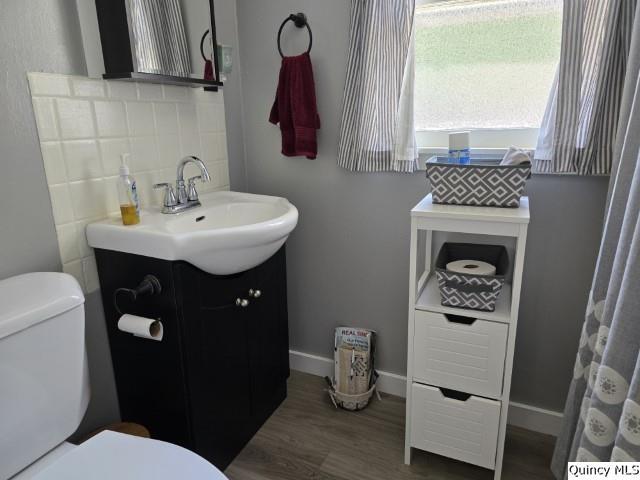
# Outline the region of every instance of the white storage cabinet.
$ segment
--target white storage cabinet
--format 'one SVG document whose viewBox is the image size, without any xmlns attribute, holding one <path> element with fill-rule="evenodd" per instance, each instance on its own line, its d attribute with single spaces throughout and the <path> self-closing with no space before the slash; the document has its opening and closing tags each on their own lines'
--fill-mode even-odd
<svg viewBox="0 0 640 480">
<path fill-rule="evenodd" d="M 501 474 L 513 359 L 529 212 L 529 199 L 523 196 L 519 208 L 504 208 L 439 205 L 432 203 L 430 194 L 411 210 L 410 279 L 408 331 L 408 355 L 405 452 L 405 463 L 410 464 L 413 447 L 494 470 L 495 480 L 500 479 Z M 435 231 L 441 240 L 449 235 L 466 236 L 473 239 L 488 237 L 486 243 L 504 244 L 510 252 L 510 273 L 498 299 L 495 311 L 489 312 L 442 306 L 433 264 L 437 246 L 434 241 Z"/>
</svg>

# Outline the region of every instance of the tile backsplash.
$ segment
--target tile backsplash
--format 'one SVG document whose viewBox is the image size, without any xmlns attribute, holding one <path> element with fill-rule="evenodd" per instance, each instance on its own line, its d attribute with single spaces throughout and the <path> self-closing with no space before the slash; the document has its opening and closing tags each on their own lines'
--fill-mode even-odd
<svg viewBox="0 0 640 480">
<path fill-rule="evenodd" d="M 198 192 L 229 189 L 229 182 L 223 92 L 207 92 L 197 88 L 118 81 L 106 81 L 74 76 L 29 72 L 28 77 L 56 229 L 63 270 L 76 278 L 87 293 L 99 289 L 95 258 L 86 241 L 85 228 L 87 224 L 119 213 L 116 181 L 122 153 L 130 153 L 130 169 L 137 182 L 142 209 L 161 204 L 163 192 L 151 189 L 154 183 L 175 181 L 177 163 L 184 155 L 195 155 L 203 160 L 212 176 L 212 182 L 198 185 Z M 185 170 L 185 177 L 200 173 L 190 164 Z"/>
</svg>

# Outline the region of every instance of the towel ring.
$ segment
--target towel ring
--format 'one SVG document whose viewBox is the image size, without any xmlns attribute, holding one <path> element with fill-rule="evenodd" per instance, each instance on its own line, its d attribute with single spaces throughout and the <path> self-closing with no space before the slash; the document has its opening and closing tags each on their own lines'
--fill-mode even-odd
<svg viewBox="0 0 640 480">
<path fill-rule="evenodd" d="M 209 33 L 209 29 L 207 29 L 204 33 L 201 39 L 200 44 L 200 52 L 202 57 L 205 62 L 212 60 L 209 58 L 207 58 L 204 52 L 204 42 L 206 38 Z"/>
<path fill-rule="evenodd" d="M 311 51 L 313 39 L 312 32 L 308 23 L 306 15 L 300 12 L 296 14 L 290 14 L 282 23 L 278 31 L 277 40 L 277 46 L 281 57 L 284 58 L 284 55 L 281 48 L 280 40 L 282 31 L 285 24 L 289 21 L 293 21 L 296 27 L 301 28 L 306 26 L 309 34 L 309 45 L 306 53 L 309 53 Z"/>
</svg>

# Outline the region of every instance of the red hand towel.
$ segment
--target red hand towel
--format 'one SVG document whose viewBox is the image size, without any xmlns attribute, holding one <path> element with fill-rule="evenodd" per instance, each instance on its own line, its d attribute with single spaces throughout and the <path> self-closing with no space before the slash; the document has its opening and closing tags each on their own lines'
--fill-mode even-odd
<svg viewBox="0 0 640 480">
<path fill-rule="evenodd" d="M 310 159 L 315 159 L 317 154 L 316 130 L 320 128 L 320 121 L 317 109 L 312 65 L 308 53 L 297 56 L 285 57 L 282 60 L 276 97 L 270 113 L 269 121 L 276 125 L 279 121 L 282 137 L 282 154 L 286 156 L 299 156 L 303 155 Z"/>
</svg>

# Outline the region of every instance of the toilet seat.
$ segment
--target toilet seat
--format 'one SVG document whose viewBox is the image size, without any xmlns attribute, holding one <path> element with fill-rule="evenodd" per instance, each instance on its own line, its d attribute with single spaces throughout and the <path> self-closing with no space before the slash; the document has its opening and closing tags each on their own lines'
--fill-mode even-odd
<svg viewBox="0 0 640 480">
<path fill-rule="evenodd" d="M 129 480 L 173 480 L 183 478 L 191 480 L 227 480 L 226 476 L 203 458 L 188 450 L 173 444 L 109 431 L 103 431 L 65 454 L 34 476 L 32 480 Z"/>
</svg>

